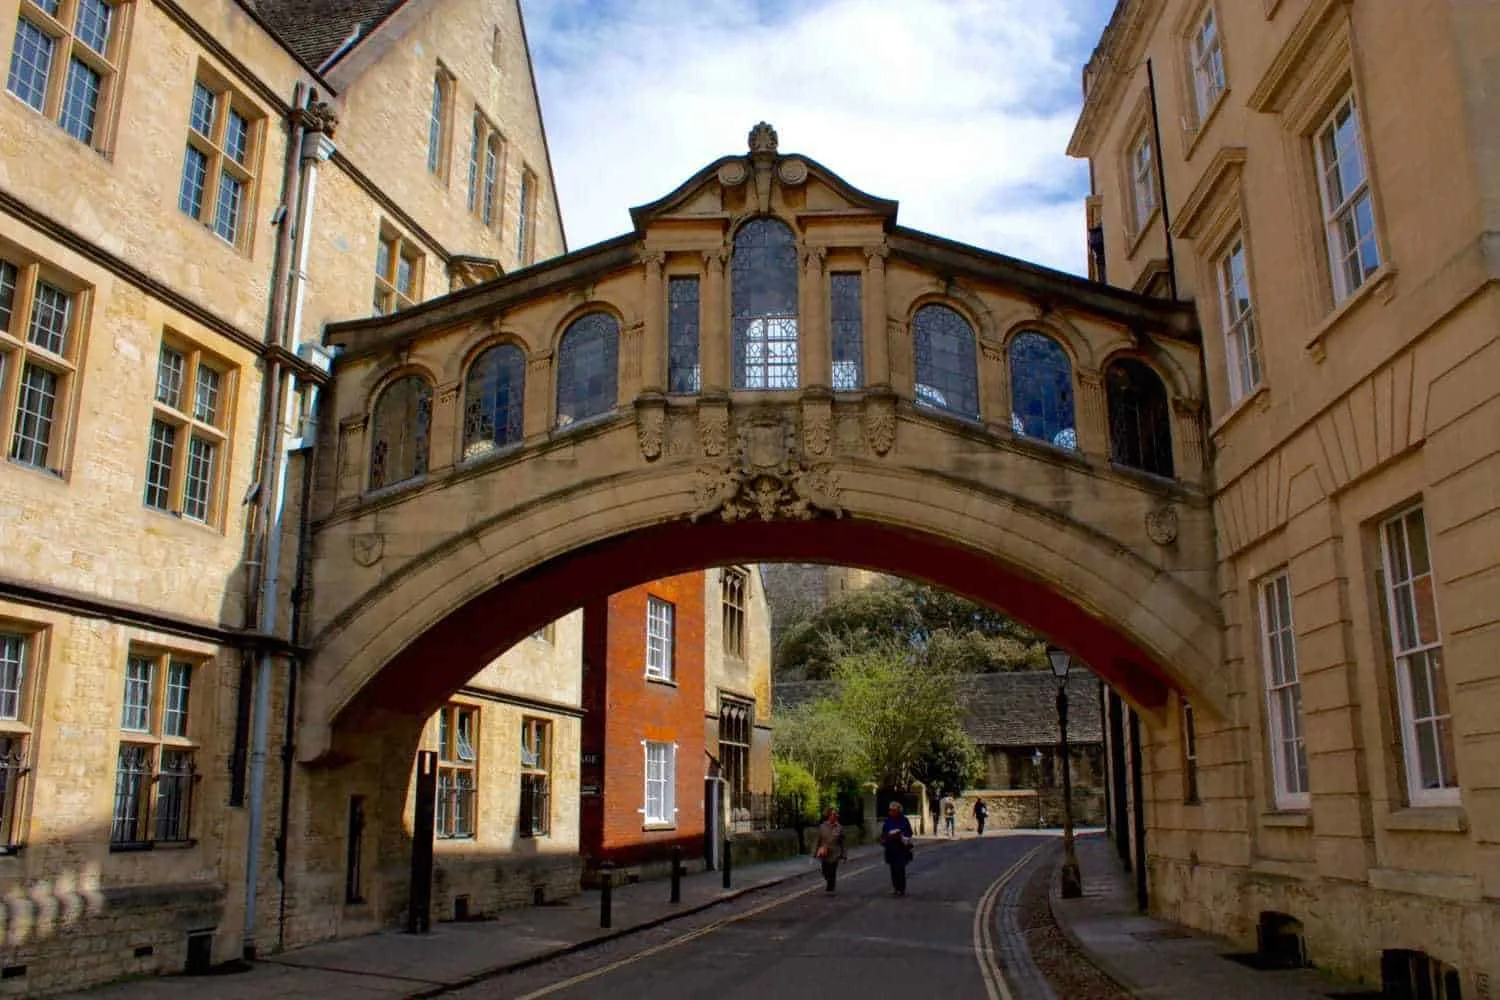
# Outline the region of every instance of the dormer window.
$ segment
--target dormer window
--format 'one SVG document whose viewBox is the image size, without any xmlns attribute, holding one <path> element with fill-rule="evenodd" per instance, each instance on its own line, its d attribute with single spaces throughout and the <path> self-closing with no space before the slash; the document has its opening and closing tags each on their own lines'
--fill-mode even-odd
<svg viewBox="0 0 1500 1000">
<path fill-rule="evenodd" d="M 733 349 L 733 388 L 738 389 L 795 389 L 798 385 L 798 256 L 794 234 L 786 224 L 774 218 L 758 218 L 744 224 L 735 235 L 732 265 Z"/>
</svg>

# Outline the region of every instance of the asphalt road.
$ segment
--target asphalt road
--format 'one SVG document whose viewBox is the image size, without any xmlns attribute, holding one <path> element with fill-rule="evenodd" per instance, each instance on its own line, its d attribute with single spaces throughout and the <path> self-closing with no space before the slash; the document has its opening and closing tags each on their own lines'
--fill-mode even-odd
<svg viewBox="0 0 1500 1000">
<path fill-rule="evenodd" d="M 776 998 L 907 995 L 917 997 L 1008 1000 L 1010 993 L 993 979 L 994 960 L 986 960 L 997 926 L 991 913 L 976 922 L 978 909 L 999 897 L 990 888 L 1047 837 L 1008 836 L 946 844 L 919 842 L 905 897 L 893 897 L 887 868 L 877 858 L 844 864 L 836 894 L 826 894 L 818 877 L 795 881 L 609 945 L 471 986 L 452 995 L 468 998 L 591 1000 L 650 997 L 666 1000 L 766 1000 Z"/>
</svg>

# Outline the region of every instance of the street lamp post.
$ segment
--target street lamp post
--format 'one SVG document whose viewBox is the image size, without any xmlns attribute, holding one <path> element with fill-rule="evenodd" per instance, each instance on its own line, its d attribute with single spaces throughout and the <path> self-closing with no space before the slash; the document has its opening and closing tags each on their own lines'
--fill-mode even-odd
<svg viewBox="0 0 1500 1000">
<path fill-rule="evenodd" d="M 1067 679 L 1072 660 L 1070 653 L 1055 647 L 1048 647 L 1048 655 L 1057 684 L 1057 709 L 1059 725 L 1064 807 L 1064 825 L 1063 829 L 1064 859 L 1061 871 L 1061 894 L 1063 898 L 1078 898 L 1082 896 L 1081 876 L 1075 848 L 1071 794 L 1071 779 L 1067 725 L 1068 713 Z"/>
</svg>

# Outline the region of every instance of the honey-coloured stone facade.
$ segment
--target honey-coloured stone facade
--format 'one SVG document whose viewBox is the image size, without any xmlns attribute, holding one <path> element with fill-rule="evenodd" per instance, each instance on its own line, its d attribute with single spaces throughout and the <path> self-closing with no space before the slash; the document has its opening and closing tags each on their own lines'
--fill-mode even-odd
<svg viewBox="0 0 1500 1000">
<path fill-rule="evenodd" d="M 1143 720 L 1151 906 L 1167 916 L 1253 944 L 1262 912 L 1299 920 L 1311 961 L 1378 983 L 1383 951 L 1419 951 L 1458 976 L 1464 996 L 1489 996 L 1500 973 L 1500 806 L 1490 777 L 1500 744 L 1493 721 L 1499 708 L 1497 552 L 1500 293 L 1494 248 L 1499 205 L 1494 62 L 1500 52 L 1500 11 L 1495 5 L 1425 0 L 1398 4 L 1333 0 L 1129 0 L 1119 5 L 1085 73 L 1086 99 L 1069 151 L 1092 162 L 1095 277 L 1193 300 L 1202 326 L 1217 563 L 1215 587 L 1223 618 L 1228 713 L 1195 706 L 1198 796 L 1189 797 L 1181 711 Z M 1298 678 L 1306 781 L 1285 778 L 1280 696 L 1288 662 Z M 1401 521 L 1414 542 L 1422 625 L 1417 649 L 1400 617 L 1406 553 L 1392 561 L 1392 518 Z M 1259 372 L 1237 384 L 1237 347 L 1242 315 L 1252 316 Z M 1157 206 L 1142 220 L 1135 169 L 1146 138 Z M 1224 263 L 1238 249 L 1239 296 L 1226 305 Z M 1148 62 L 1153 69 L 1160 135 L 1150 130 Z M 1412 692 L 1427 663 L 1439 665 L 1426 691 Z M 1334 156 L 1346 188 L 1327 185 Z"/>
</svg>

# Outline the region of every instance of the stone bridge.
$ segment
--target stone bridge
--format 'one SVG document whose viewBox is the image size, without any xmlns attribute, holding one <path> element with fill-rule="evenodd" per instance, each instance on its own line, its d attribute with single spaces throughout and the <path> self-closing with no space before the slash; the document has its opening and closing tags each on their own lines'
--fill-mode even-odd
<svg viewBox="0 0 1500 1000">
<path fill-rule="evenodd" d="M 864 194 L 809 158 L 779 153 L 772 129 L 756 127 L 748 154 L 717 160 L 662 200 L 632 211 L 633 232 L 393 315 L 333 326 L 334 381 L 322 410 L 315 485 L 307 664 L 298 751 L 304 761 L 348 761 L 360 755 L 358 734 L 373 711 L 421 721 L 494 655 L 592 596 L 705 565 L 789 559 L 841 563 L 924 579 L 997 607 L 1069 649 L 1145 711 L 1160 711 L 1170 688 L 1221 714 L 1227 701 L 1202 429 L 1199 345 L 1190 307 L 1131 294 L 896 225 L 896 203 Z"/>
</svg>

